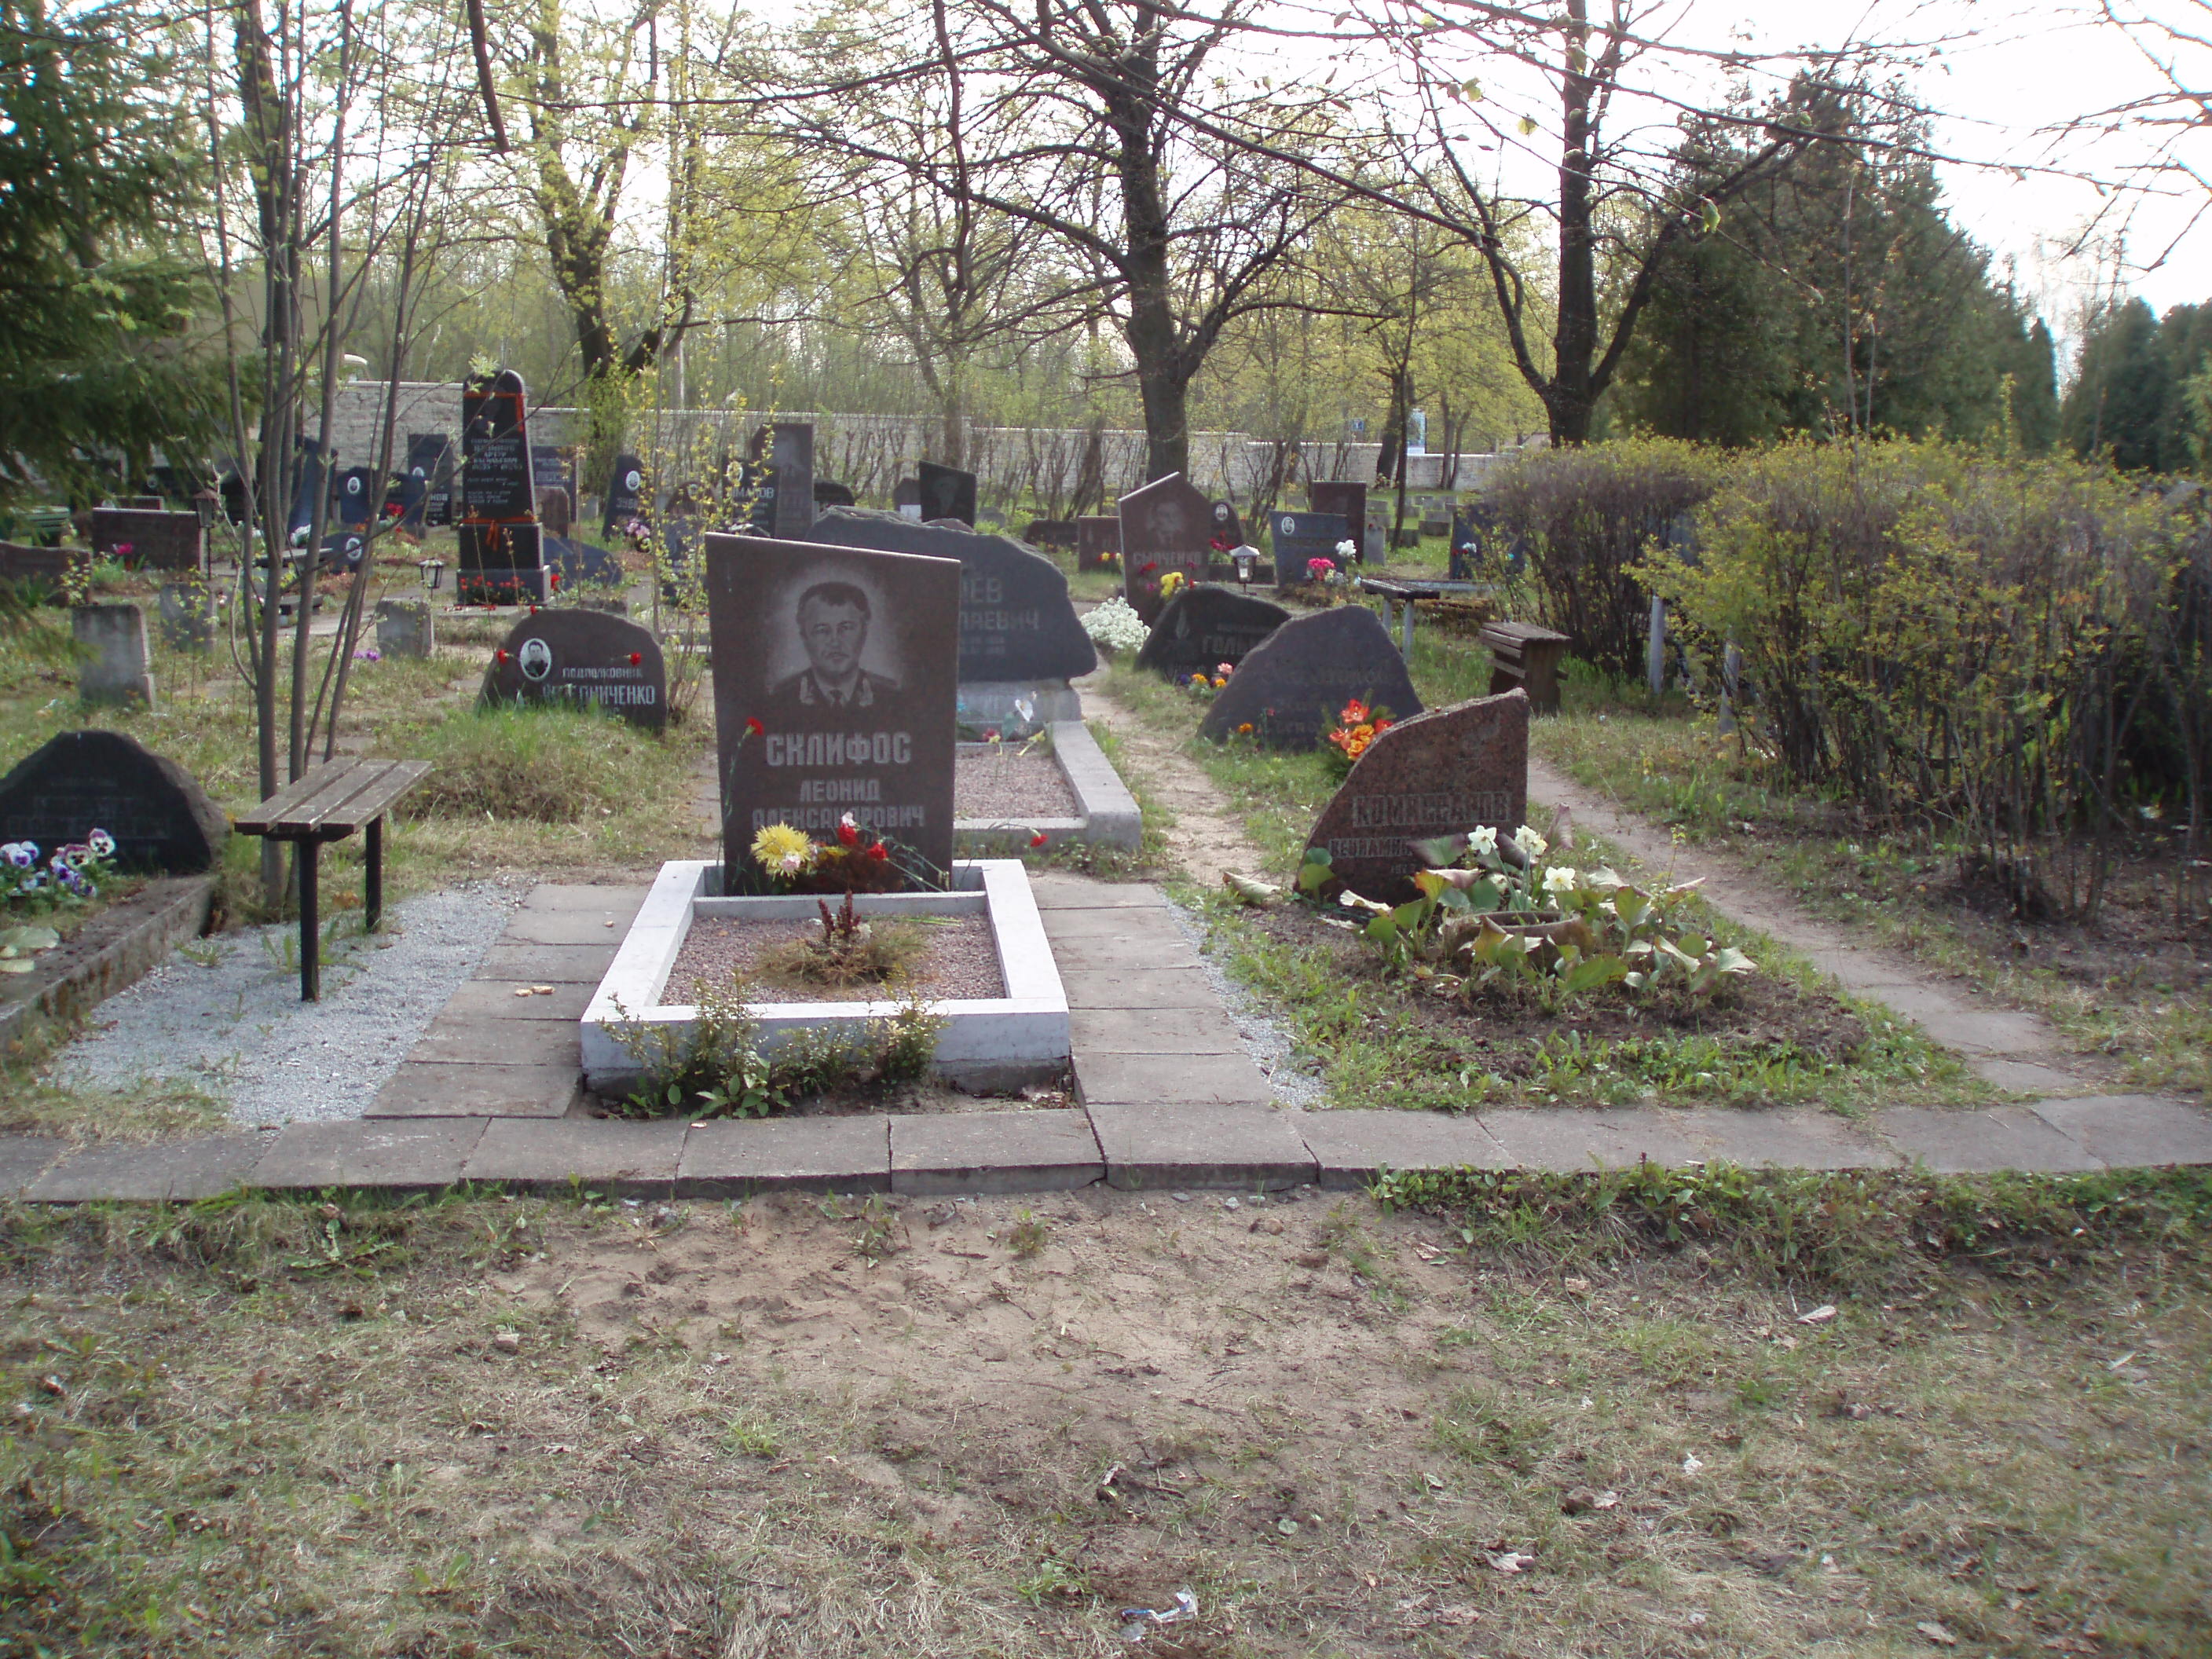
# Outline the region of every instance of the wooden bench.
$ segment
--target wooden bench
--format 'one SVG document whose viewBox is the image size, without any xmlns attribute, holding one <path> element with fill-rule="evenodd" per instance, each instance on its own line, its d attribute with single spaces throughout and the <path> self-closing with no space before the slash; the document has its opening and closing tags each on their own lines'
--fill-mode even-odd
<svg viewBox="0 0 2212 1659">
<path fill-rule="evenodd" d="M 319 851 L 321 844 L 364 832 L 364 931 L 374 932 L 380 921 L 382 905 L 382 831 L 385 813 L 433 769 L 428 762 L 337 760 L 313 769 L 234 823 L 239 832 L 297 844 L 301 938 L 301 985 L 303 1001 L 319 1000 Z"/>
<path fill-rule="evenodd" d="M 1534 712 L 1557 713 L 1560 706 L 1558 675 L 1559 663 L 1572 637 L 1532 624 L 1506 622 L 1486 624 L 1480 629 L 1480 640 L 1492 653 L 1493 672 L 1489 691 L 1495 696 L 1519 685 L 1525 690 Z"/>
<path fill-rule="evenodd" d="M 1384 599 L 1386 629 L 1397 633 L 1401 655 L 1410 663 L 1416 604 L 1419 600 L 1473 596 L 1489 593 L 1489 585 L 1455 580 L 1386 579 L 1362 576 L 1356 584 L 1363 591 Z"/>
</svg>

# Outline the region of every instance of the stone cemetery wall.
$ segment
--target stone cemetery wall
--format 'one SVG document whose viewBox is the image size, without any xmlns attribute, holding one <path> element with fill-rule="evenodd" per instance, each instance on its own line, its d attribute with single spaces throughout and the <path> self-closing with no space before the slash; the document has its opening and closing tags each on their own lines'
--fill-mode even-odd
<svg viewBox="0 0 2212 1659">
<path fill-rule="evenodd" d="M 64 843 L 82 842 L 96 827 L 117 841 L 116 861 L 120 868 L 143 873 L 194 873 L 215 867 L 229 832 L 228 817 L 184 769 L 121 733 L 99 729 L 58 734 L 0 778 L 0 842 L 33 842 L 48 855 Z"/>
<path fill-rule="evenodd" d="M 721 787 L 726 890 L 745 890 L 761 880 L 750 851 L 753 836 L 766 825 L 783 822 L 821 841 L 834 838 L 843 813 L 943 869 L 952 862 L 957 632 L 963 567 L 954 560 L 710 533 L 705 557 Z"/>
<path fill-rule="evenodd" d="M 1249 726 L 1255 739 L 1268 747 L 1308 750 L 1319 745 L 1347 702 L 1355 699 L 1401 721 L 1424 708 L 1386 627 L 1374 613 L 1357 605 L 1342 605 L 1291 618 L 1249 652 L 1225 689 L 1218 694 L 1200 726 L 1202 735 L 1219 741 Z"/>
<path fill-rule="evenodd" d="M 1424 865 L 1411 848 L 1415 841 L 1464 834 L 1486 824 L 1510 836 L 1526 818 L 1529 703 L 1518 690 L 1428 712 L 1395 725 L 1374 738 L 1316 823 L 1307 843 L 1329 851 L 1333 872 L 1354 891 L 1381 902 L 1397 903 L 1418 896 L 1412 877 Z"/>
</svg>

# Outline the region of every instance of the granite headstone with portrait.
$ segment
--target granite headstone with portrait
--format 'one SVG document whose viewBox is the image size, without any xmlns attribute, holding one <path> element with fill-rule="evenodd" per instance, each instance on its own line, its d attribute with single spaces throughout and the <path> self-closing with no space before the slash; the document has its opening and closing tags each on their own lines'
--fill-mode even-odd
<svg viewBox="0 0 2212 1659">
<path fill-rule="evenodd" d="M 143 873 L 194 873 L 216 867 L 230 830 L 227 817 L 182 767 L 121 733 L 105 729 L 59 733 L 0 777 L 0 843 L 33 842 L 49 855 L 64 844 L 83 842 L 93 829 L 103 830 L 116 840 L 118 867 Z"/>
<path fill-rule="evenodd" d="M 1237 667 L 1261 641 L 1291 618 L 1290 611 L 1271 602 L 1212 585 L 1200 585 L 1176 593 L 1165 606 L 1136 658 L 1136 665 L 1180 681 L 1198 672 L 1213 676 L 1224 665 Z"/>
<path fill-rule="evenodd" d="M 1171 574 L 1194 583 L 1206 577 L 1211 555 L 1212 503 L 1178 471 L 1154 481 L 1121 498 L 1118 502 L 1125 599 L 1148 628 L 1156 621 L 1165 602 L 1162 586 Z"/>
<path fill-rule="evenodd" d="M 1313 561 L 1327 560 L 1331 567 L 1340 568 L 1346 564 L 1340 545 L 1350 538 L 1349 526 L 1340 514 L 1277 511 L 1269 517 L 1277 590 L 1282 592 L 1313 579 Z"/>
<path fill-rule="evenodd" d="M 1308 750 L 1318 745 L 1352 700 L 1401 720 L 1419 713 L 1424 708 L 1394 641 L 1379 617 L 1359 605 L 1341 605 L 1291 618 L 1251 650 L 1210 706 L 1200 730 L 1218 741 L 1248 726 L 1262 746 Z"/>
<path fill-rule="evenodd" d="M 1452 705 L 1395 724 L 1373 739 L 1315 823 L 1308 842 L 1329 851 L 1331 872 L 1352 890 L 1378 902 L 1398 903 L 1418 896 L 1412 878 L 1424 865 L 1413 843 L 1490 826 L 1508 836 L 1526 820 L 1529 702 L 1518 688 L 1506 693 Z"/>
<path fill-rule="evenodd" d="M 598 610 L 541 609 L 521 617 L 495 652 L 482 687 L 480 701 L 487 706 L 503 702 L 552 703 L 594 708 L 658 732 L 667 719 L 665 667 L 660 645 L 648 629 Z"/>
<path fill-rule="evenodd" d="M 976 523 L 977 480 L 974 473 L 925 461 L 918 464 L 918 502 L 923 521 L 955 520 L 972 526 Z"/>
<path fill-rule="evenodd" d="M 750 848 L 759 830 L 781 822 L 821 839 L 834 837 L 843 814 L 939 869 L 951 866 L 961 564 L 953 560 L 718 532 L 706 538 L 706 573 L 720 763 L 726 892 L 758 890 L 760 875 Z"/>
<path fill-rule="evenodd" d="M 854 507 L 826 509 L 817 516 L 809 538 L 818 543 L 957 559 L 963 571 L 959 629 L 959 679 L 963 683 L 1062 680 L 1090 672 L 1097 665 L 1095 648 L 1074 612 L 1065 574 L 1048 559 L 1010 538 L 940 523 L 918 525 L 895 514 Z"/>
<path fill-rule="evenodd" d="M 602 529 L 603 539 L 611 540 L 633 519 L 644 515 L 643 492 L 645 481 L 642 459 L 633 454 L 618 454 L 612 466 L 605 497 Z"/>
</svg>

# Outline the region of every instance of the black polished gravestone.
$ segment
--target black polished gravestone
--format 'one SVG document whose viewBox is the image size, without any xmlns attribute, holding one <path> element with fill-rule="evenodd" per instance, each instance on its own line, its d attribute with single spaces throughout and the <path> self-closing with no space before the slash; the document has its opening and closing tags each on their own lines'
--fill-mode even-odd
<svg viewBox="0 0 2212 1659">
<path fill-rule="evenodd" d="M 645 515 L 642 495 L 644 486 L 643 461 L 633 454 L 617 455 L 612 468 L 605 496 L 602 533 L 605 539 L 613 539 L 630 520 Z"/>
<path fill-rule="evenodd" d="M 444 434 L 412 434 L 409 435 L 407 454 L 400 494 L 403 526 L 418 535 L 424 528 L 441 526 L 450 523 L 453 459 L 451 441 Z"/>
<path fill-rule="evenodd" d="M 91 514 L 90 541 L 94 552 L 141 568 L 170 571 L 196 571 L 203 568 L 205 550 L 205 532 L 197 513 L 116 507 L 95 507 Z"/>
<path fill-rule="evenodd" d="M 1218 553 L 1225 553 L 1246 543 L 1243 521 L 1232 502 L 1217 500 L 1212 506 L 1212 530 L 1210 543 L 1212 550 Z"/>
<path fill-rule="evenodd" d="M 1121 498 L 1118 503 L 1125 599 L 1148 627 L 1156 621 L 1164 603 L 1161 587 L 1166 577 L 1174 573 L 1194 583 L 1206 577 L 1211 553 L 1212 503 L 1178 471 L 1154 481 Z"/>
<path fill-rule="evenodd" d="M 812 485 L 812 499 L 817 511 L 828 507 L 852 507 L 857 505 L 857 499 L 852 489 L 841 482 L 817 477 Z"/>
<path fill-rule="evenodd" d="M 768 464 L 775 476 L 775 511 L 769 533 L 786 540 L 804 540 L 814 518 L 814 427 L 807 422 L 775 422 L 766 447 Z"/>
<path fill-rule="evenodd" d="M 1346 521 L 1339 514 L 1277 511 L 1269 517 L 1277 591 L 1281 592 L 1314 579 L 1314 560 L 1327 560 L 1333 568 L 1342 569 L 1348 563 L 1339 548 L 1352 535 Z"/>
<path fill-rule="evenodd" d="M 1219 586 L 1202 585 L 1177 593 L 1169 600 L 1136 659 L 1136 665 L 1181 681 L 1194 673 L 1218 674 L 1224 665 L 1237 667 L 1258 644 L 1291 618 L 1291 613 L 1281 606 Z"/>
<path fill-rule="evenodd" d="M 1087 571 L 1109 568 L 1120 552 L 1120 520 L 1117 515 L 1080 515 L 1074 522 L 1078 571 Z"/>
<path fill-rule="evenodd" d="M 82 842 L 94 828 L 115 838 L 118 867 L 140 873 L 194 873 L 216 867 L 229 832 L 227 817 L 184 769 L 118 732 L 89 730 L 58 734 L 0 778 L 0 842 L 32 842 L 49 857 L 64 843 Z"/>
<path fill-rule="evenodd" d="M 359 466 L 343 470 L 337 474 L 331 515 L 336 525 L 357 530 L 373 524 L 377 510 L 376 471 L 373 467 Z"/>
<path fill-rule="evenodd" d="M 1009 538 L 944 524 L 917 524 L 896 514 L 861 508 L 833 508 L 818 514 L 808 539 L 817 543 L 959 560 L 963 570 L 958 631 L 958 678 L 961 684 L 1064 679 L 1091 672 L 1097 665 L 1095 647 L 1081 626 L 1069 598 L 1066 577 L 1050 560 Z"/>
<path fill-rule="evenodd" d="M 1074 520 L 1036 519 L 1030 521 L 1024 532 L 1022 540 L 1038 548 L 1050 547 L 1074 548 L 1077 539 L 1077 526 Z"/>
<path fill-rule="evenodd" d="M 924 523 L 950 519 L 973 527 L 976 522 L 976 477 L 972 473 L 924 461 L 918 467 L 918 501 Z"/>
<path fill-rule="evenodd" d="M 462 518 L 491 521 L 526 520 L 532 516 L 534 502 L 533 474 L 528 440 L 524 382 L 515 371 L 503 370 L 483 381 L 468 383 L 464 388 L 461 496 Z"/>
<path fill-rule="evenodd" d="M 573 502 L 576 496 L 577 474 L 573 452 L 556 446 L 532 445 L 530 457 L 533 494 L 556 489 L 566 491 Z"/>
<path fill-rule="evenodd" d="M 1263 746 L 1310 750 L 1339 723 L 1342 710 L 1353 700 L 1397 721 L 1421 713 L 1424 708 L 1389 632 L 1375 613 L 1356 605 L 1343 605 L 1294 617 L 1252 649 L 1211 705 L 1201 726 L 1201 734 L 1219 741 L 1247 726 Z"/>
<path fill-rule="evenodd" d="M 1307 492 L 1310 510 L 1315 513 L 1341 516 L 1352 529 L 1347 533 L 1360 544 L 1363 556 L 1372 555 L 1376 550 L 1364 540 L 1368 522 L 1369 489 L 1364 483 L 1342 480 L 1317 480 L 1308 483 Z"/>
<path fill-rule="evenodd" d="M 549 571 L 558 574 L 557 590 L 564 593 L 579 583 L 611 586 L 624 582 L 627 576 L 618 556 L 610 550 L 569 537 L 548 536 L 541 537 L 541 559 Z"/>
<path fill-rule="evenodd" d="M 895 483 L 892 494 L 894 509 L 900 516 L 919 521 L 922 517 L 921 487 L 917 480 L 908 478 L 899 480 Z"/>
<path fill-rule="evenodd" d="M 705 560 L 719 753 L 726 893 L 760 890 L 763 878 L 750 851 L 759 830 L 781 823 L 823 841 L 836 837 L 842 814 L 943 870 L 952 862 L 957 662 L 954 645 L 961 603 L 962 568 L 956 561 L 747 536 L 709 535 Z"/>
<path fill-rule="evenodd" d="M 1329 851 L 1331 875 L 1354 891 L 1377 902 L 1400 903 L 1417 896 L 1413 875 L 1426 866 L 1413 845 L 1418 842 L 1464 835 L 1486 825 L 1509 837 L 1526 819 L 1529 704 L 1526 694 L 1517 688 L 1504 694 L 1458 703 L 1396 723 L 1373 739 L 1316 821 L 1307 843 Z"/>
<path fill-rule="evenodd" d="M 660 646 L 649 629 L 603 611 L 544 609 L 520 618 L 495 653 L 481 689 L 480 702 L 486 706 L 504 702 L 553 703 L 595 708 L 658 732 L 667 719 L 665 667 Z"/>
</svg>

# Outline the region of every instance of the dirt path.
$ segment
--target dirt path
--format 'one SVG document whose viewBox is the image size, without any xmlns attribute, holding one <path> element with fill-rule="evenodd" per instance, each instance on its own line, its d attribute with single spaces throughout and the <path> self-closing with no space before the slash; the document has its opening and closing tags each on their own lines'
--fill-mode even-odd
<svg viewBox="0 0 2212 1659">
<path fill-rule="evenodd" d="M 1206 884 L 1218 884 L 1224 869 L 1248 872 L 1261 868 L 1261 854 L 1225 807 L 1212 781 L 1169 738 L 1109 694 L 1099 675 L 1077 682 L 1086 715 L 1104 724 L 1118 741 L 1129 768 L 1138 775 L 1133 781 L 1152 801 L 1174 814 L 1175 823 L 1164 832 L 1170 855 L 1191 879 Z"/>
<path fill-rule="evenodd" d="M 1870 945 L 1845 927 L 1814 918 L 1737 859 L 1707 848 L 1675 845 L 1665 831 L 1532 756 L 1528 771 L 1530 798 L 1568 809 L 1577 829 L 1606 837 L 1650 871 L 1672 871 L 1677 879 L 1705 878 L 1705 896 L 1728 916 L 1802 952 L 1849 990 L 1917 1022 L 1932 1039 L 1966 1054 L 1979 1075 L 2002 1088 L 2044 1096 L 2093 1093 L 2111 1085 L 2112 1072 L 2093 1059 L 2067 1053 L 2061 1036 L 2039 1016 L 2002 1006 L 1906 956 Z"/>
</svg>

